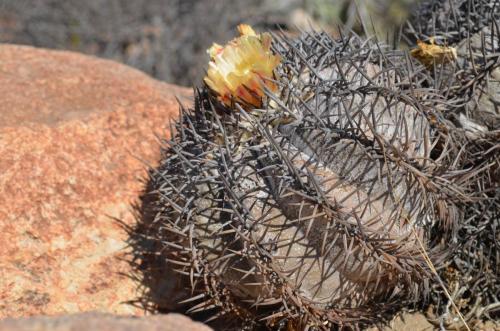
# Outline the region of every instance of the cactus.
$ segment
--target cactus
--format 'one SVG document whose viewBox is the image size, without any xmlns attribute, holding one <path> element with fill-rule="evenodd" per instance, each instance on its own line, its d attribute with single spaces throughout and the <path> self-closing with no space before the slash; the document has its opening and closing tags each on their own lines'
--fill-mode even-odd
<svg viewBox="0 0 500 331">
<path fill-rule="evenodd" d="M 250 87 L 245 96 L 230 102 L 214 83 L 197 91 L 194 109 L 182 109 L 173 138 L 165 141 L 161 165 L 151 170 L 148 190 L 150 222 L 142 228 L 144 237 L 150 238 L 156 255 L 179 274 L 187 295 L 180 304 L 187 312 L 211 321 L 221 320 L 224 327 L 328 330 L 335 326 L 354 327 L 380 321 L 402 307 L 413 305 L 429 295 L 433 275 L 429 264 L 442 262 L 449 253 L 443 245 L 431 243 L 431 230 L 435 224 L 447 224 L 453 229 L 464 215 L 458 207 L 474 199 L 466 184 L 468 173 L 460 172 L 463 161 L 456 142 L 446 131 L 434 106 L 441 101 L 421 86 L 430 80 L 427 70 L 402 52 L 390 51 L 383 46 L 350 34 L 336 40 L 324 33 L 311 33 L 294 40 L 281 36 L 274 37 L 273 52 L 282 59 L 269 84 L 262 84 L 265 95 L 257 103 Z"/>
<path fill-rule="evenodd" d="M 375 41 L 347 33 L 336 39 L 320 32 L 304 33 L 294 40 L 282 35 L 258 35 L 250 27 L 240 27 L 241 36 L 224 47 L 216 44 L 209 50 L 211 60 L 205 86 L 196 91 L 194 108 L 183 108 L 172 129 L 173 137 L 164 140 L 160 165 L 150 170 L 141 218 L 131 242 L 138 250 L 139 268 L 152 268 L 156 262 L 177 273 L 174 309 L 182 310 L 223 329 L 329 330 L 336 327 L 356 328 L 383 321 L 402 308 L 432 303 L 443 324 L 451 315 L 446 288 L 451 291 L 451 300 L 470 317 L 494 316 L 499 294 L 498 248 L 499 192 L 498 126 L 494 95 L 498 90 L 498 26 L 493 5 L 489 23 L 483 25 L 480 36 L 450 41 L 453 57 L 445 61 L 426 61 L 424 66 L 407 53 L 391 49 Z M 441 36 L 462 36 L 461 30 L 436 33 L 436 47 L 447 42 Z M 426 39 L 409 29 L 407 40 Z M 410 26 L 429 24 L 414 18 Z M 455 42 L 468 44 L 461 48 Z"/>
<path fill-rule="evenodd" d="M 461 207 L 465 216 L 452 233 L 443 229 L 434 230 L 434 239 L 448 242 L 455 247 L 453 256 L 439 267 L 440 273 L 452 293 L 451 298 L 447 298 L 439 286 L 432 291 L 431 301 L 436 324 L 454 327 L 455 311 L 448 311 L 451 301 L 457 302 L 466 318 L 472 320 L 500 317 L 500 185 L 500 159 L 498 151 L 500 136 L 500 35 L 500 0 L 454 0 L 450 1 L 423 1 L 408 25 L 409 40 L 424 39 L 432 35 L 439 43 L 456 49 L 456 59 L 447 63 L 437 63 L 431 71 L 431 86 L 445 99 L 440 108 L 440 113 L 448 122 L 447 129 L 462 137 L 462 152 L 466 160 L 462 169 L 478 169 L 471 173 L 471 190 L 478 193 L 475 201 Z"/>
</svg>

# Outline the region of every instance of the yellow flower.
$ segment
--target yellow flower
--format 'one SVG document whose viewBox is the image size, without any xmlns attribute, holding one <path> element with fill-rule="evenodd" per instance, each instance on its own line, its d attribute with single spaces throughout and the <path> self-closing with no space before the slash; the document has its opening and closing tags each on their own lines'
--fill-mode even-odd
<svg viewBox="0 0 500 331">
<path fill-rule="evenodd" d="M 434 38 L 430 38 L 429 44 L 422 41 L 417 41 L 417 48 L 411 50 L 410 54 L 417 59 L 424 65 L 428 68 L 432 67 L 436 63 L 440 64 L 447 63 L 453 61 L 457 59 L 457 53 L 456 49 L 452 47 L 441 46 L 434 44 Z"/>
<path fill-rule="evenodd" d="M 241 35 L 244 35 L 257 36 L 257 35 L 251 26 L 246 24 L 239 24 L 237 28 Z"/>
<path fill-rule="evenodd" d="M 207 51 L 211 58 L 206 76 L 204 80 L 210 89 L 216 93 L 221 101 L 229 107 L 234 101 L 240 103 L 246 107 L 261 107 L 264 95 L 264 86 L 274 92 L 277 90 L 276 84 L 270 81 L 273 77 L 275 69 L 281 61 L 280 57 L 271 53 L 271 37 L 268 33 L 258 34 L 248 25 L 241 25 L 237 26 L 241 36 L 234 39 L 224 46 L 215 43 Z"/>
</svg>

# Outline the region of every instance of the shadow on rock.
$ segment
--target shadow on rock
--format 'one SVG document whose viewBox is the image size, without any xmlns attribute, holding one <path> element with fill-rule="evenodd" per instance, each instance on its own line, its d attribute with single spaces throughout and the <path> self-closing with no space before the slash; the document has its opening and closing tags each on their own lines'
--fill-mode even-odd
<svg viewBox="0 0 500 331">
<path fill-rule="evenodd" d="M 189 292 L 173 269 L 167 262 L 166 257 L 154 233 L 161 230 L 161 223 L 155 219 L 158 208 L 155 197 L 153 179 L 146 179 L 145 184 L 145 189 L 141 195 L 138 203 L 133 206 L 136 222 L 130 226 L 120 222 L 128 234 L 128 244 L 131 249 L 131 256 L 128 262 L 132 265 L 133 274 L 129 276 L 138 283 L 138 298 L 130 301 L 129 303 L 139 307 L 150 313 L 169 313 L 173 312 L 184 313 L 186 309 L 179 302 L 189 297 Z"/>
</svg>

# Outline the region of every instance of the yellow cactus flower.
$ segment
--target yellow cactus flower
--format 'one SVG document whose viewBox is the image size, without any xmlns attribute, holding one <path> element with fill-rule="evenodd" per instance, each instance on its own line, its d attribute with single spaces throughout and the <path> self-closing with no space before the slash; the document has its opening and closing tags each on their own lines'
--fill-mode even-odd
<svg viewBox="0 0 500 331">
<path fill-rule="evenodd" d="M 246 24 L 239 24 L 237 28 L 241 35 L 246 35 L 255 36 L 257 35 L 251 26 Z"/>
<path fill-rule="evenodd" d="M 440 64 L 447 63 L 453 61 L 457 59 L 457 52 L 455 48 L 451 47 L 436 45 L 434 41 L 434 38 L 430 38 L 429 43 L 426 43 L 422 41 L 417 41 L 417 46 L 415 49 L 411 50 L 410 54 L 417 59 L 424 65 L 428 68 L 432 67 L 436 63 Z"/>
<path fill-rule="evenodd" d="M 211 59 L 215 58 L 219 53 L 221 53 L 224 47 L 221 45 L 216 43 L 212 43 L 214 44 L 207 50 L 207 52 L 210 56 Z"/>
<path fill-rule="evenodd" d="M 237 26 L 241 36 L 237 37 L 224 46 L 219 45 L 215 43 L 207 51 L 211 59 L 209 63 L 207 74 L 204 80 L 208 87 L 218 95 L 218 97 L 225 105 L 229 106 L 234 102 L 240 103 L 246 107 L 261 107 L 264 95 L 264 86 L 273 91 L 277 91 L 277 85 L 271 81 L 274 74 L 274 70 L 280 62 L 281 58 L 271 52 L 271 37 L 269 33 L 258 34 L 248 25 L 242 25 Z"/>
</svg>

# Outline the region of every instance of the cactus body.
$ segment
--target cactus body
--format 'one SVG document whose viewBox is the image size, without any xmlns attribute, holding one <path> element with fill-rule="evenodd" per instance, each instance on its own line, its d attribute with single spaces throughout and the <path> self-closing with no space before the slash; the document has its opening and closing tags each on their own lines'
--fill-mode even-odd
<svg viewBox="0 0 500 331">
<path fill-rule="evenodd" d="M 464 41 L 462 28 L 443 33 L 457 50 L 457 60 L 425 67 L 406 53 L 391 50 L 375 42 L 350 34 L 334 39 L 324 33 L 305 33 L 297 39 L 274 35 L 273 52 L 281 60 L 269 89 L 255 93 L 256 84 L 244 92 L 250 97 L 232 100 L 226 94 L 224 102 L 207 87 L 197 90 L 194 109 L 182 109 L 171 140 L 165 140 L 161 165 L 151 170 L 147 193 L 147 215 L 139 226 L 142 238 L 146 238 L 155 259 L 180 275 L 177 283 L 183 294 L 176 293 L 177 307 L 217 324 L 217 329 L 236 329 L 329 330 L 338 326 L 354 328 L 383 320 L 399 309 L 428 302 L 443 305 L 443 291 L 437 286 L 439 278 L 454 286 L 444 271 L 466 271 L 474 280 L 486 280 L 479 287 L 492 293 L 477 297 L 487 314 L 498 298 L 498 209 L 499 205 L 498 180 L 498 109 L 495 102 L 498 92 L 498 27 L 494 18 Z M 420 31 L 429 31 L 424 18 Z M 446 6 L 431 6 L 432 10 L 445 10 Z M 496 7 L 491 7 L 490 17 L 496 17 Z M 432 272 L 436 265 L 440 275 Z M 251 104 L 238 104 L 251 99 Z"/>
<path fill-rule="evenodd" d="M 393 52 L 355 36 L 334 40 L 326 34 L 312 33 L 295 40 L 282 37 L 275 37 L 274 51 L 284 59 L 275 75 L 280 94 L 269 93 L 261 109 L 230 108 L 217 100 L 206 89 L 197 92 L 195 109 L 182 111 L 174 138 L 166 143 L 162 165 L 151 171 L 150 192 L 154 217 L 147 229 L 159 253 L 178 273 L 194 299 L 188 300 L 191 314 L 210 311 L 209 317 L 252 327 L 328 330 L 335 325 L 352 326 L 379 321 L 393 311 L 416 302 L 426 294 L 432 276 L 422 250 L 438 262 L 446 255 L 441 247 L 427 248 L 430 227 L 436 223 L 453 223 L 462 216 L 456 206 L 468 194 L 454 184 L 455 160 L 436 125 L 428 119 L 437 117 L 430 105 L 434 102 L 419 86 L 427 78 L 425 70 L 401 52 Z M 445 158 L 447 162 L 437 162 L 432 158 Z"/>
</svg>

